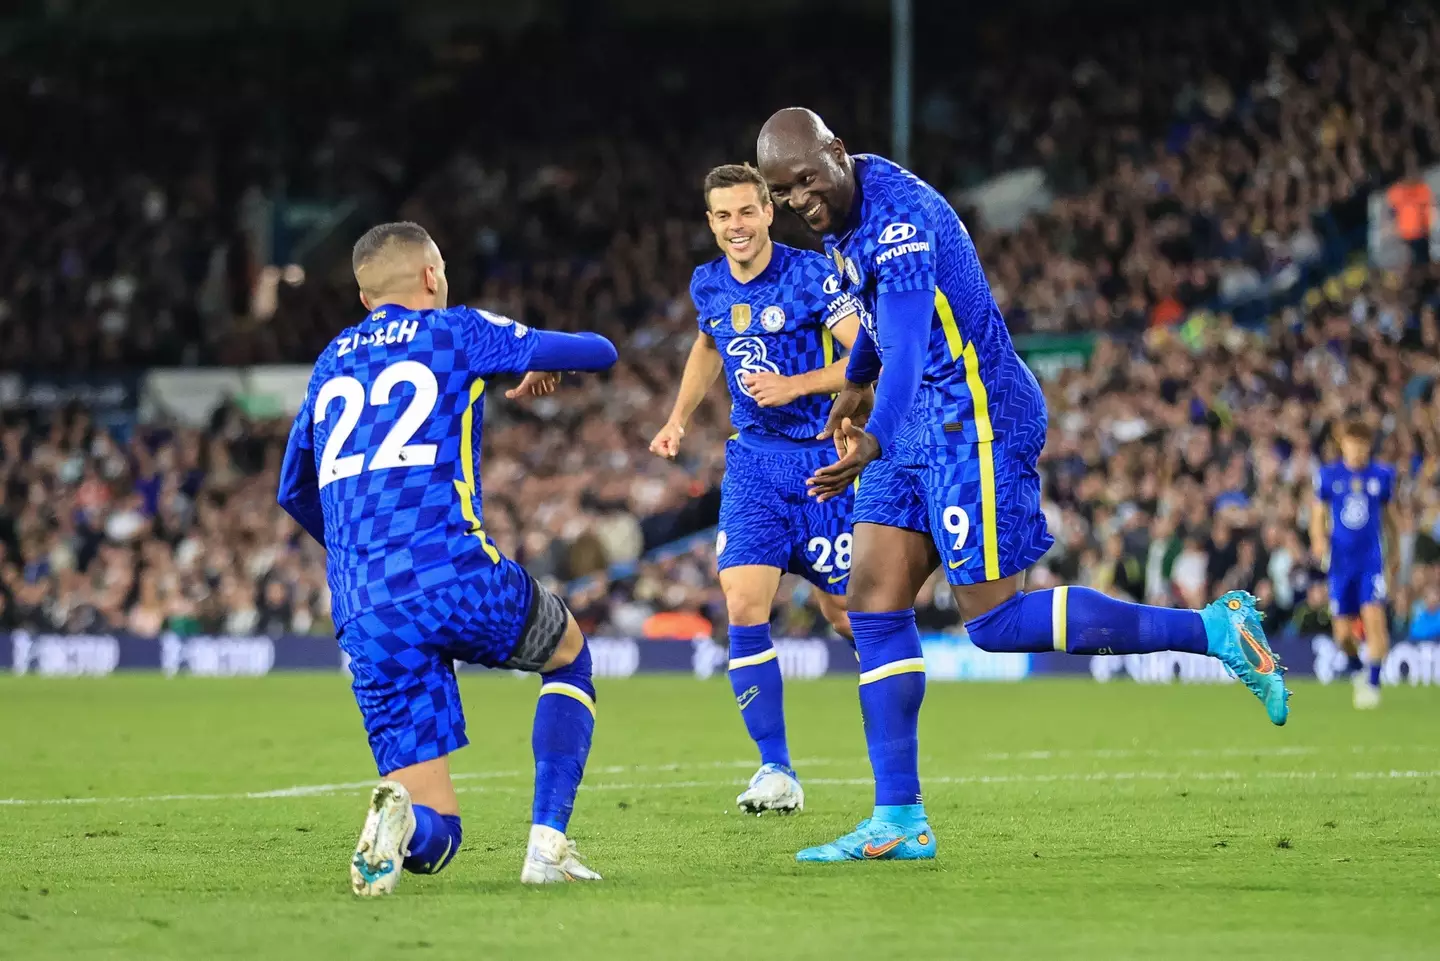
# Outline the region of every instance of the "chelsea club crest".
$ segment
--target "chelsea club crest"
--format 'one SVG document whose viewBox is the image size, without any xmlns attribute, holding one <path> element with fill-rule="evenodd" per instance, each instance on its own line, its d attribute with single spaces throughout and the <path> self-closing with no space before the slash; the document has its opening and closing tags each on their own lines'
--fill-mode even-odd
<svg viewBox="0 0 1440 961">
<path fill-rule="evenodd" d="M 775 304 L 764 309 L 760 319 L 761 326 L 766 332 L 775 333 L 784 327 L 786 320 L 785 314 L 782 308 Z"/>
</svg>

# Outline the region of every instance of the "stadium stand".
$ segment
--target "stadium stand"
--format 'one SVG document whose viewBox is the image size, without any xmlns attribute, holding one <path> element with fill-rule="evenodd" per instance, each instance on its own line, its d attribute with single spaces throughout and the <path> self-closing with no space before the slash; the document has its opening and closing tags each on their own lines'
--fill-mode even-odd
<svg viewBox="0 0 1440 961">
<path fill-rule="evenodd" d="M 742 109 L 717 103 L 699 76 L 705 53 L 693 34 L 670 38 L 661 64 L 625 64 L 605 89 L 627 91 L 623 123 L 612 127 L 580 96 L 599 44 L 530 34 L 415 49 L 416 84 L 391 90 L 361 36 L 340 36 L 303 57 L 310 73 L 279 71 L 263 44 L 197 48 L 163 59 L 137 48 L 32 51 L 0 65 L 0 126 L 37 131 L 25 150 L 0 157 L 0 317 L 8 367 L 95 372 L 149 365 L 305 363 L 356 314 L 352 284 L 327 270 L 275 288 L 275 303 L 257 307 L 253 219 L 283 191 L 355 202 L 356 217 L 402 215 L 429 225 L 449 257 L 453 288 L 468 300 L 546 328 L 602 330 L 622 347 L 616 370 L 523 410 L 495 403 L 484 440 L 487 531 L 540 578 L 564 584 L 586 630 L 641 635 L 665 614 L 677 632 L 718 628 L 724 617 L 707 537 L 674 543 L 712 520 L 728 418 L 719 395 L 696 417 L 677 465 L 647 454 L 695 329 L 686 290 L 690 268 L 713 253 L 694 187 L 709 165 L 749 154 L 766 99 L 814 103 L 854 148 L 885 148 L 877 103 L 836 101 L 819 76 L 781 67 Z M 1021 166 L 1041 167 L 1057 199 L 1010 230 L 967 217 L 1013 333 L 1099 333 L 1085 366 L 1051 378 L 1046 510 L 1059 543 L 1045 563 L 1057 578 L 1161 602 L 1194 605 L 1221 588 L 1244 587 L 1266 598 L 1276 623 L 1316 626 L 1328 616 L 1303 535 L 1305 490 L 1330 424 L 1353 409 L 1368 412 L 1401 474 L 1405 538 L 1392 609 L 1398 631 L 1437 631 L 1440 563 L 1440 275 L 1417 234 L 1407 262 L 1387 271 L 1356 265 L 1371 197 L 1440 158 L 1440 20 L 1382 3 L 1273 23 L 1258 8 L 1131 24 L 1084 48 L 1046 39 L 1018 71 L 978 63 L 930 80 L 921 92 L 915 165 L 965 208 L 978 181 Z M 202 430 L 159 424 L 117 441 L 88 414 L 7 410 L 0 457 L 0 627 L 85 631 L 330 633 L 322 556 L 272 505 L 284 425 L 225 405 Z M 802 585 L 775 616 L 796 634 L 823 630 Z M 947 591 L 929 591 L 920 620 L 935 629 L 957 623 Z M 498 74 L 526 84 L 527 105 L 473 95 Z M 203 106 L 238 77 L 241 95 L 219 116 Z M 280 151 L 267 131 L 277 100 L 289 104 Z M 342 101 L 317 80 L 336 70 L 350 78 Z"/>
</svg>

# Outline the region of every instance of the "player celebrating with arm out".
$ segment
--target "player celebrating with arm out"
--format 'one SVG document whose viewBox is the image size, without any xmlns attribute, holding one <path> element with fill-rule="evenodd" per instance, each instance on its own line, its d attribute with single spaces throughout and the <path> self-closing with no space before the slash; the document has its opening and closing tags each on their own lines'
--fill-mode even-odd
<svg viewBox="0 0 1440 961">
<path fill-rule="evenodd" d="M 860 662 L 860 698 L 876 789 L 874 814 L 846 837 L 799 853 L 800 861 L 934 858 L 936 844 L 921 802 L 916 726 L 925 686 L 924 661 L 912 603 L 936 563 L 942 563 L 971 642 L 987 651 L 1120 654 L 1170 650 L 1215 655 L 1262 700 L 1272 723 L 1285 723 L 1288 696 L 1251 596 L 1231 591 L 1201 612 L 1158 608 L 1120 601 L 1079 586 L 1025 593 L 1022 576 L 1053 544 L 1040 508 L 1039 458 L 1048 419 L 1041 389 L 1014 349 L 968 233 L 943 196 L 911 173 L 878 155 L 851 155 L 814 112 L 789 107 L 768 119 L 757 142 L 760 167 L 778 201 L 790 205 L 824 240 L 837 265 L 843 267 L 842 288 L 860 296 L 864 323 L 847 366 L 847 385 L 834 402 L 827 428 L 839 434 L 843 456 L 811 478 L 812 491 L 822 500 L 840 493 L 865 470 L 853 508 L 854 557 L 848 595 L 850 618 Z M 864 386 L 875 382 L 883 358 L 873 411 L 863 432 L 852 420 Z"/>
<path fill-rule="evenodd" d="M 798 573 L 818 588 L 822 613 L 843 636 L 851 636 L 844 599 L 852 551 L 849 490 L 822 505 L 806 497 L 805 479 L 828 460 L 829 443 L 816 439 L 824 425 L 829 397 L 844 385 L 844 361 L 836 359 L 835 341 L 849 349 L 859 331 L 858 301 L 844 293 L 825 256 L 772 243 L 768 232 L 775 212 L 763 177 L 750 165 L 724 165 L 709 172 L 704 183 L 708 222 L 724 255 L 695 269 L 690 286 L 700 325 L 670 418 L 651 443 L 652 452 L 671 459 L 677 455 L 687 422 L 723 369 L 733 401 L 731 420 L 738 433 L 728 442 L 716 547 L 720 581 L 726 599 L 729 624 L 729 676 L 748 731 L 759 748 L 762 764 L 736 803 L 747 812 L 802 810 L 805 795 L 791 765 L 785 729 L 781 673 L 769 631 L 771 609 L 783 571 Z"/>
<path fill-rule="evenodd" d="M 617 360 L 614 346 L 600 335 L 541 332 L 500 316 L 462 307 L 448 308 L 444 262 L 427 233 L 414 223 L 375 226 L 356 243 L 352 263 L 368 317 L 338 335 L 318 358 L 283 459 L 278 501 L 326 550 L 334 619 L 381 781 L 376 788 L 351 867 L 352 889 L 362 896 L 393 892 L 401 869 L 428 875 L 442 870 L 461 846 L 461 821 L 447 756 L 468 743 L 453 661 L 538 672 L 542 680 L 532 733 L 536 769 L 533 820 L 521 882 L 600 879 L 581 863 L 565 833 L 590 747 L 596 703 L 587 641 L 564 604 L 491 544 L 482 527 L 480 452 L 486 377 L 526 374 L 509 398 L 550 392 L 556 377 L 541 371 L 607 369 Z"/>
<path fill-rule="evenodd" d="M 1363 421 L 1357 419 L 1343 423 L 1336 436 L 1342 460 L 1322 466 L 1316 474 L 1310 526 L 1312 552 L 1323 567 L 1328 560 L 1329 590 L 1335 642 L 1345 651 L 1354 683 L 1353 702 L 1357 709 L 1373 709 L 1380 704 L 1380 672 L 1389 647 L 1386 605 L 1386 570 L 1382 547 L 1382 517 L 1388 544 L 1395 545 L 1398 527 L 1392 503 L 1395 474 L 1392 467 L 1372 461 L 1374 434 Z M 1360 658 L 1355 630 L 1357 617 L 1364 632 L 1369 663 L 1368 675 Z"/>
</svg>

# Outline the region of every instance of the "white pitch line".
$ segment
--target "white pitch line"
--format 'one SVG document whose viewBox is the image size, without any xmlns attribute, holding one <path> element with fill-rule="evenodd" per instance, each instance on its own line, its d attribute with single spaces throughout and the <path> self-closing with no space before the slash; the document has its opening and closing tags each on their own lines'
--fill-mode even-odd
<svg viewBox="0 0 1440 961">
<path fill-rule="evenodd" d="M 29 799 L 19 798 L 0 798 L 0 806 L 35 806 L 89 805 L 107 803 L 137 803 L 181 801 L 250 800 L 329 796 L 374 787 L 376 779 L 361 781 L 294 786 L 285 788 L 253 792 L 175 794 L 140 796 L 52 798 Z M 681 762 L 658 765 L 616 765 L 593 767 L 586 772 L 590 775 L 677 773 L 684 771 L 734 768 L 741 769 L 753 768 L 757 762 L 751 760 L 706 762 Z M 527 779 L 533 778 L 533 771 L 510 770 L 483 772 L 460 772 L 451 774 L 453 781 Z M 811 766 L 821 766 L 847 762 L 816 757 L 802 762 Z M 459 791 L 482 791 L 486 788 L 463 788 Z M 529 790 L 531 785 L 525 784 L 522 789 Z"/>
<path fill-rule="evenodd" d="M 1440 778 L 1440 771 L 1402 770 L 1391 769 L 1383 771 L 1340 772 L 1322 771 L 1135 771 L 1052 774 L 924 776 L 923 783 L 953 785 L 1028 784 L 1143 781 L 1347 780 L 1379 781 Z M 137 797 L 23 799 L 0 799 L 0 806 L 46 806 L 224 800 L 257 800 L 302 797 L 333 796 L 372 786 L 374 781 L 300 787 L 274 791 L 225 794 L 175 794 Z M 582 785 L 582 791 L 648 791 L 732 787 L 746 783 L 743 778 L 731 780 L 588 783 Z M 529 784 L 511 785 L 476 785 L 457 788 L 457 793 L 517 793 L 532 790 Z M 870 786 L 874 781 L 867 777 L 850 778 L 807 778 L 805 783 L 814 786 Z M 739 767 L 743 762 L 717 762 L 696 767 Z M 497 773 L 491 776 L 497 781 L 511 772 Z"/>
</svg>

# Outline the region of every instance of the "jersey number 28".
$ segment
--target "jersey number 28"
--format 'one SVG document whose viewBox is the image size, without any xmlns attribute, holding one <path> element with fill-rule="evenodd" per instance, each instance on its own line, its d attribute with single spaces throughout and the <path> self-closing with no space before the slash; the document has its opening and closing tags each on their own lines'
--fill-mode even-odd
<svg viewBox="0 0 1440 961">
<path fill-rule="evenodd" d="M 393 388 L 403 382 L 412 385 L 414 393 L 366 464 L 364 452 L 341 456 L 340 452 L 357 427 L 367 400 L 364 385 L 354 377 L 340 376 L 324 382 L 316 398 L 314 417 L 316 424 L 326 422 L 330 402 L 340 398 L 342 404 L 337 424 L 328 437 L 322 452 L 318 482 L 320 488 L 337 480 L 358 475 L 364 470 L 379 470 L 400 467 L 430 466 L 435 464 L 437 445 L 408 443 L 430 415 L 438 399 L 438 383 L 434 373 L 426 366 L 414 360 L 403 360 L 387 366 L 371 384 L 368 402 L 374 406 L 388 406 Z"/>
</svg>

